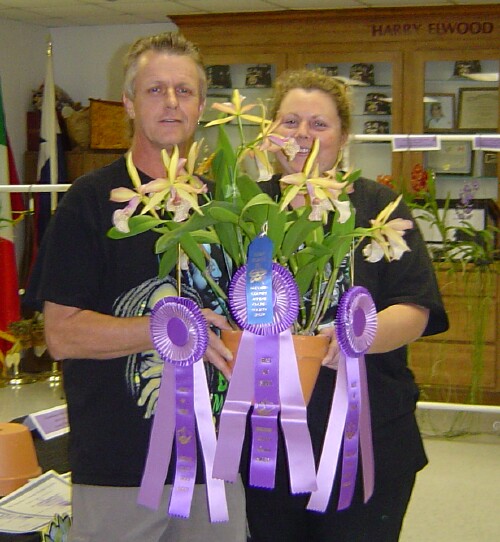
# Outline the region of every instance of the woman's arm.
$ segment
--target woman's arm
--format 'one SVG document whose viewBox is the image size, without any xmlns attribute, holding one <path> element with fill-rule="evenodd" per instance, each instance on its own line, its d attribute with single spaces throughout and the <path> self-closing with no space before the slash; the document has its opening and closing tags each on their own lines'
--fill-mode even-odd
<svg viewBox="0 0 500 542">
<path fill-rule="evenodd" d="M 377 314 L 377 330 L 372 344 L 368 352 L 372 354 L 389 352 L 408 344 L 420 338 L 426 327 L 429 315 L 429 309 L 424 307 L 412 304 L 399 304 L 388 307 Z M 324 365 L 336 370 L 338 365 L 339 347 L 335 335 L 333 326 L 331 327 L 322 329 L 320 333 L 329 335 L 331 340 L 328 352 L 322 363 Z"/>
</svg>

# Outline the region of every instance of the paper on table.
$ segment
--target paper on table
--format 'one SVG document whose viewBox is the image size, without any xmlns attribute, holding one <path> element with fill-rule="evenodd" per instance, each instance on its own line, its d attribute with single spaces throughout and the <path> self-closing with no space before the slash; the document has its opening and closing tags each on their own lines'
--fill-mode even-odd
<svg viewBox="0 0 500 542">
<path fill-rule="evenodd" d="M 71 484 L 66 478 L 53 471 L 48 471 L 0 500 L 0 532 L 17 533 L 23 533 L 41 530 L 52 520 L 55 514 L 62 515 L 71 513 Z"/>
</svg>

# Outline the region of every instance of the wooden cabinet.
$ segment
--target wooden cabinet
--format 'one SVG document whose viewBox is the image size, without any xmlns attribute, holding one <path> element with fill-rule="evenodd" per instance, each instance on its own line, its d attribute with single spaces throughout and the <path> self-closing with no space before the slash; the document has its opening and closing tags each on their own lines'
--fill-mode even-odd
<svg viewBox="0 0 500 542">
<path fill-rule="evenodd" d="M 122 152 L 110 151 L 80 150 L 72 150 L 65 153 L 67 172 L 67 182 L 70 183 L 83 174 L 107 165 L 122 155 Z M 37 167 L 38 153 L 34 151 L 27 151 L 25 154 L 25 184 L 34 184 L 37 180 Z"/>
<path fill-rule="evenodd" d="M 259 63 L 264 55 L 271 55 L 278 74 L 282 69 L 309 66 L 337 67 L 340 75 L 346 75 L 346 68 L 356 63 L 369 63 L 385 72 L 378 78 L 382 85 L 373 85 L 373 92 L 387 93 L 392 99 L 389 126 L 391 134 L 421 134 L 426 132 L 425 121 L 426 95 L 440 93 L 454 95 L 455 123 L 458 119 L 460 88 L 474 87 L 498 88 L 498 81 L 480 82 L 458 77 L 454 72 L 455 62 L 480 60 L 483 71 L 498 73 L 500 65 L 500 11 L 496 5 L 424 7 L 419 8 L 297 11 L 238 14 L 178 16 L 171 17 L 185 36 L 200 46 L 206 64 Z M 438 275 L 451 323 L 450 332 L 421 340 L 411 346 L 411 364 L 427 399 L 466 400 L 473 376 L 479 372 L 472 368 L 478 346 L 481 350 L 483 367 L 478 387 L 482 392 L 482 401 L 500 405 L 498 274 L 493 275 L 488 291 L 484 291 L 482 283 L 472 286 L 457 272 L 452 276 L 439 269 Z M 413 166 L 418 163 L 426 165 L 430 155 L 421 151 L 393 152 L 389 144 L 363 144 L 351 151 L 353 165 L 360 167 L 373 178 L 378 174 L 392 174 L 395 179 L 408 184 Z M 448 182 L 444 189 L 460 190 L 465 177 L 489 178 L 491 193 L 475 196 L 499 201 L 498 168 L 493 162 L 486 175 L 483 169 L 472 169 L 471 175 L 440 174 L 437 182 Z M 488 304 L 484 326 L 484 345 L 477 344 L 473 332 L 477 323 L 477 308 Z M 366 118 L 358 108 L 359 118 L 354 120 L 354 129 L 360 134 Z M 475 168 L 484 160 L 483 153 L 473 152 L 470 159 Z M 467 133 L 455 124 L 452 131 L 458 135 Z M 353 87 L 355 99 L 363 101 L 359 90 Z M 487 132 L 497 132 L 500 124 L 495 113 L 495 129 Z M 469 272 L 465 275 L 470 281 L 474 273 Z"/>
<path fill-rule="evenodd" d="M 454 402 L 481 402 L 491 404 L 500 404 L 500 369 L 499 350 L 500 306 L 498 299 L 500 285 L 498 262 L 495 269 L 488 270 L 471 267 L 463 269 L 459 264 L 453 269 L 436 264 L 437 277 L 450 322 L 450 327 L 448 331 L 439 335 L 423 338 L 411 345 L 409 363 L 422 390 L 422 400 L 448 400 Z"/>
<path fill-rule="evenodd" d="M 456 61 L 478 60 L 486 62 L 484 70 L 495 66 L 498 74 L 500 54 L 500 12 L 496 5 L 435 7 L 385 9 L 296 11 L 238 14 L 175 16 L 170 17 L 183 33 L 200 47 L 206 64 L 229 63 L 258 63 L 263 55 L 274 55 L 278 73 L 284 68 L 295 68 L 311 64 L 332 65 L 351 63 L 385 63 L 391 66 L 391 132 L 395 134 L 422 134 L 424 127 L 424 95 L 431 92 L 428 79 L 430 63 L 445 62 L 453 66 Z M 392 166 L 393 177 L 407 183 L 413 166 L 424 161 L 423 152 L 393 152 L 388 161 Z M 371 149 L 366 144 L 361 153 L 367 163 L 388 152 L 380 146 Z M 498 199 L 498 178 L 493 177 L 495 195 L 487 194 L 480 197 Z M 448 76 L 443 69 L 442 92 L 447 92 Z M 486 84 L 498 88 L 498 82 Z M 378 174 L 389 174 L 391 171 L 379 171 Z"/>
</svg>

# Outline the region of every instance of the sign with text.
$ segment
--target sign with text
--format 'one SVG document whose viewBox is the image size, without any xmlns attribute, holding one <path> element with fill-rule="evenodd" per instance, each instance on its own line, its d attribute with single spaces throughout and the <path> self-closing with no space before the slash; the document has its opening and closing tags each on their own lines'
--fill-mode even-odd
<svg viewBox="0 0 500 542">
<path fill-rule="evenodd" d="M 37 429 L 44 440 L 48 440 L 62 435 L 69 432 L 69 426 L 67 412 L 67 405 L 62 405 L 55 407 L 30 414 L 25 420 L 24 423 L 30 430 Z"/>
</svg>

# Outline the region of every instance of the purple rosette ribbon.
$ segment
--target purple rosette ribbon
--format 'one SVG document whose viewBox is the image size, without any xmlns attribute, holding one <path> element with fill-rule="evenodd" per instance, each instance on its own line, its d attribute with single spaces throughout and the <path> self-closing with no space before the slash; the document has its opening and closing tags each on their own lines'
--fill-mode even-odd
<svg viewBox="0 0 500 542">
<path fill-rule="evenodd" d="M 247 414 L 253 404 L 251 419 L 252 438 L 249 476 L 251 486 L 274 489 L 278 443 L 278 421 L 279 417 L 287 452 L 292 493 L 303 493 L 313 491 L 316 487 L 315 467 L 311 441 L 307 426 L 306 407 L 303 398 L 294 346 L 290 329 L 298 315 L 299 305 L 298 289 L 293 277 L 287 269 L 273 262 L 272 267 L 272 299 L 273 317 L 271 323 L 248 323 L 247 293 L 248 279 L 246 266 L 242 266 L 235 274 L 229 287 L 229 307 L 236 322 L 243 331 L 226 399 L 221 415 L 218 440 L 213 472 L 214 477 L 234 482 L 238 472 L 246 426 Z"/>
<path fill-rule="evenodd" d="M 307 509 L 324 512 L 328 505 L 342 446 L 342 462 L 338 511 L 350 507 L 355 487 L 360 449 L 363 475 L 364 503 L 371 497 L 374 487 L 374 464 L 369 402 L 365 362 L 364 355 L 372 344 L 376 332 L 377 320 L 376 307 L 367 289 L 357 286 L 351 288 L 343 295 L 339 304 L 335 325 L 337 340 L 341 351 L 334 394 L 317 475 L 318 489 L 312 493 Z"/>
<path fill-rule="evenodd" d="M 197 468 L 197 442 L 199 437 L 205 469 L 210 518 L 212 522 L 228 521 L 228 513 L 224 483 L 215 479 L 211 475 L 216 445 L 215 429 L 212 418 L 211 405 L 203 362 L 199 363 L 205 353 L 208 343 L 207 323 L 196 303 L 188 299 L 180 297 L 167 297 L 160 300 L 154 307 L 151 314 L 150 330 L 153 343 L 164 363 L 156 410 L 152 426 L 148 453 L 137 503 L 156 511 L 159 507 L 171 458 L 172 445 L 175 440 L 176 452 L 175 474 L 168 514 L 184 518 L 189 518 Z"/>
</svg>

